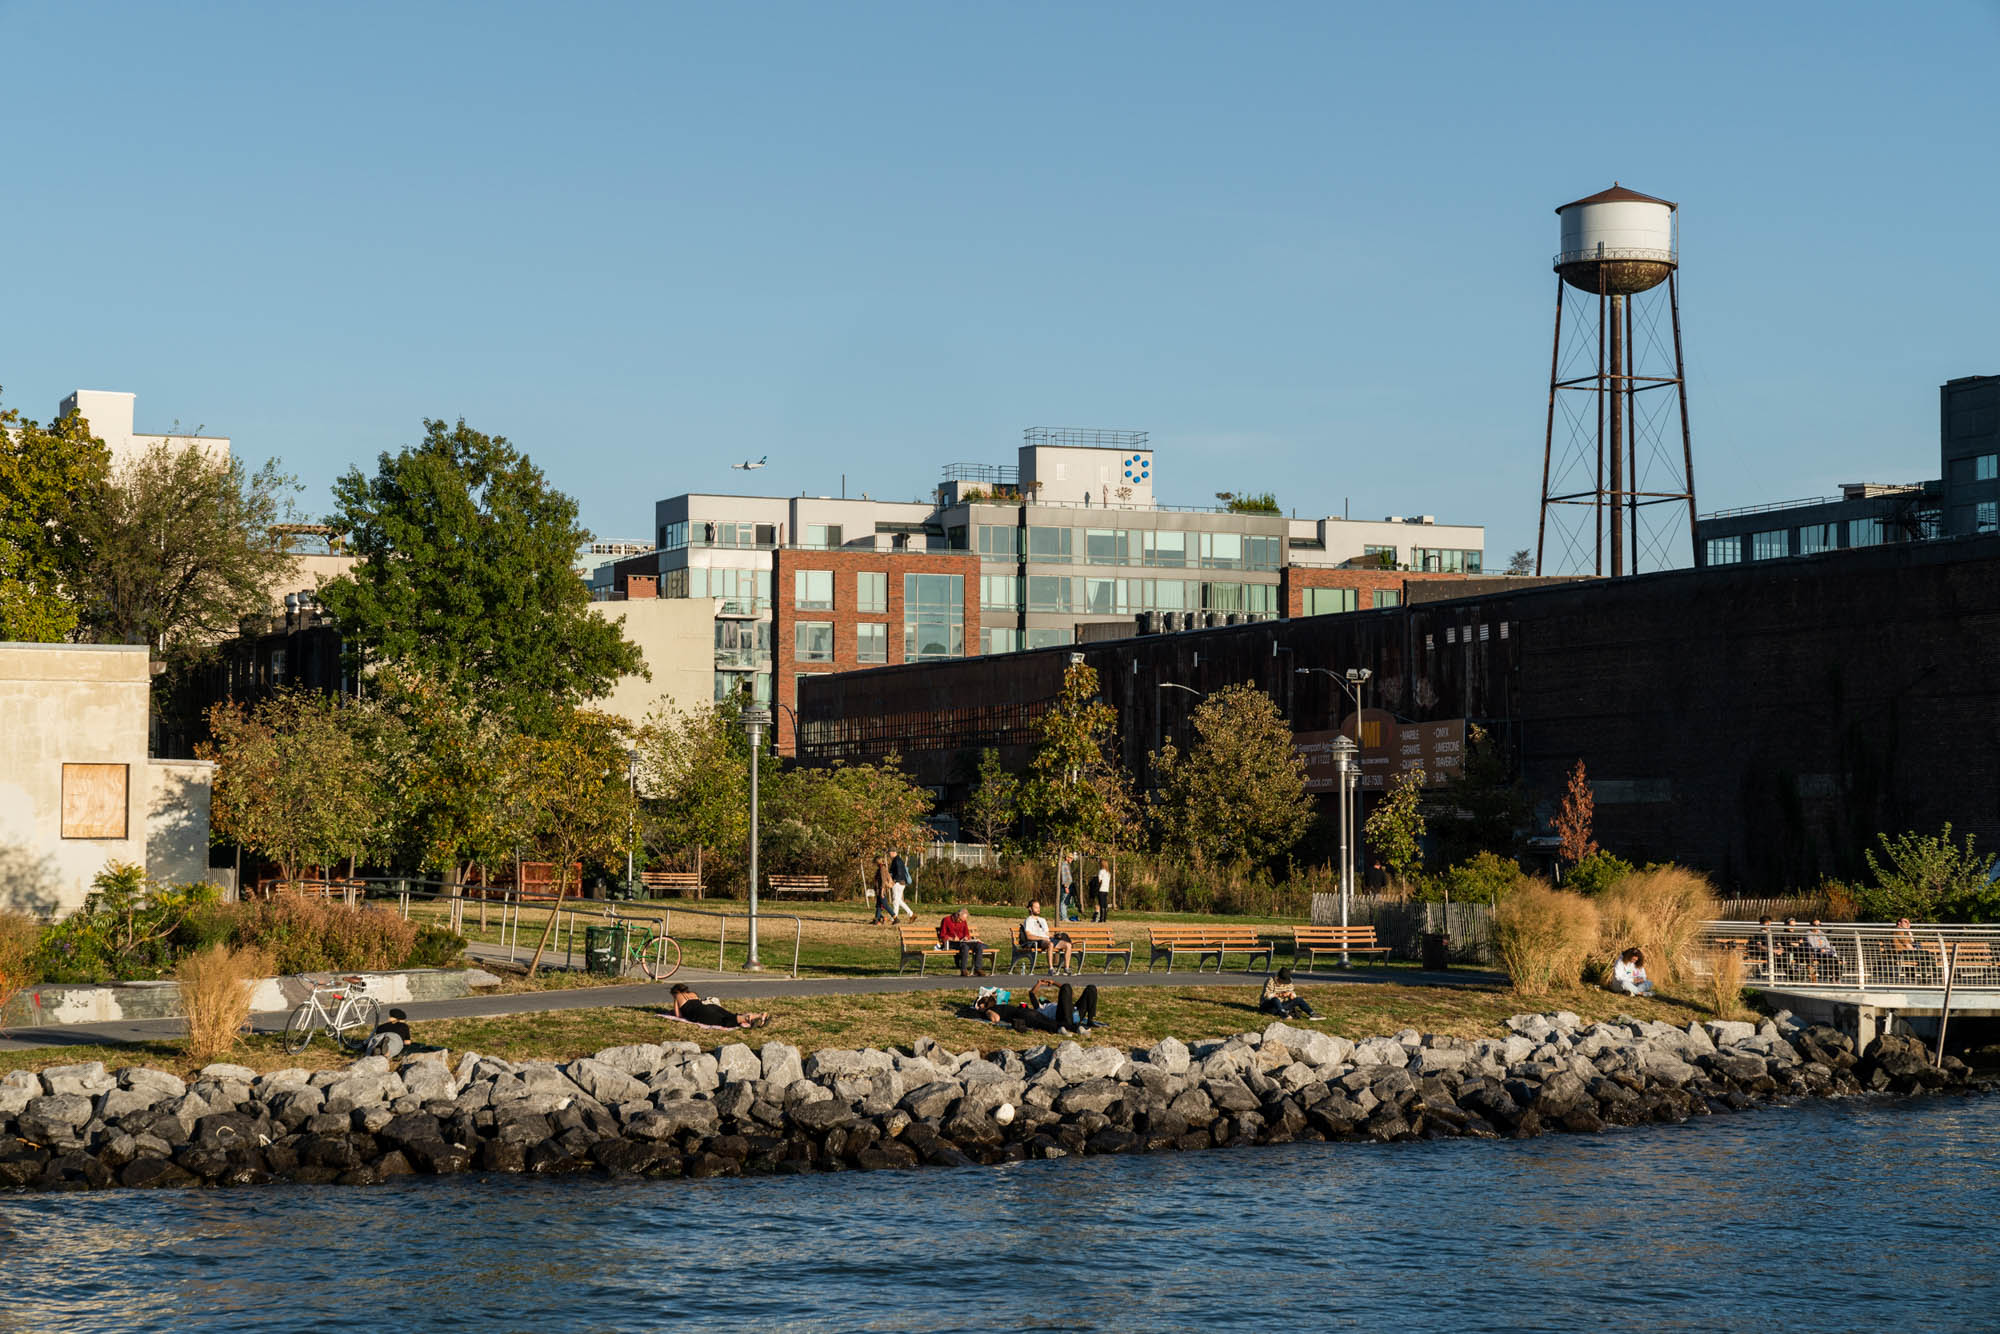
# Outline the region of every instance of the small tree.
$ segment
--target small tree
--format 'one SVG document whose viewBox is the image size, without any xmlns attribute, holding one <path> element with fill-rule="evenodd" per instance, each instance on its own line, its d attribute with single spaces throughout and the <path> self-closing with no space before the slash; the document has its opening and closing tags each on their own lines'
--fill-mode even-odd
<svg viewBox="0 0 2000 1334">
<path fill-rule="evenodd" d="M 981 754 L 974 788 L 964 804 L 963 813 L 967 823 L 980 833 L 982 842 L 992 849 L 1010 832 L 1017 818 L 1021 787 L 1020 780 L 1001 765 L 997 749 L 987 748 Z"/>
<path fill-rule="evenodd" d="M 381 708 L 395 723 L 391 791 L 395 846 L 421 869 L 437 872 L 458 891 L 474 863 L 509 858 L 518 846 L 504 806 L 509 757 L 508 735 L 497 717 L 462 704 L 440 680 L 415 669 L 391 667 L 376 675 Z"/>
<path fill-rule="evenodd" d="M 1565 794 L 1554 819 L 1555 830 L 1560 840 L 1559 856 L 1573 866 L 1599 850 L 1593 835 L 1594 813 L 1594 798 L 1587 781 L 1584 763 L 1578 758 L 1568 778 Z"/>
<path fill-rule="evenodd" d="M 748 740 L 738 723 L 740 708 L 734 699 L 680 713 L 669 708 L 649 716 L 637 739 L 643 829 L 647 848 L 670 856 L 698 848 L 705 857 L 733 863 L 742 859 L 748 839 Z"/>
<path fill-rule="evenodd" d="M 1060 695 L 1038 724 L 1038 742 L 1021 798 L 1022 811 L 1034 822 L 1035 835 L 1042 846 L 1053 853 L 1072 850 L 1104 856 L 1127 844 L 1135 813 L 1129 779 L 1111 752 L 1116 726 L 1116 712 L 1097 697 L 1097 674 L 1088 664 L 1075 663 L 1066 670 Z"/>
<path fill-rule="evenodd" d="M 1383 800 L 1369 814 L 1362 828 L 1367 845 L 1397 877 L 1406 879 L 1422 868 L 1421 840 L 1426 832 L 1426 823 L 1419 804 L 1426 777 L 1421 769 L 1411 769 L 1394 778 Z"/>
<path fill-rule="evenodd" d="M 770 787 L 765 837 L 773 861 L 815 866 L 831 875 L 852 876 L 854 885 L 865 885 L 879 854 L 910 848 L 922 837 L 924 819 L 931 809 L 930 793 L 912 783 L 893 761 L 882 764 L 789 769 L 776 776 Z"/>
<path fill-rule="evenodd" d="M 1510 575 L 1529 575 L 1534 573 L 1534 559 L 1532 550 L 1527 548 L 1514 550 L 1509 559 L 1505 572 Z"/>
<path fill-rule="evenodd" d="M 1897 837 L 1879 836 L 1882 855 L 1880 861 L 1872 850 L 1863 853 L 1875 883 L 1860 893 L 1862 908 L 1872 919 L 1891 920 L 1906 916 L 1914 920 L 1992 921 L 2000 917 L 2000 886 L 1993 882 L 1995 857 L 1975 853 L 1973 835 L 1966 835 L 1962 849 L 1955 841 L 1950 823 L 1945 823 L 1940 834 L 1928 835 L 1911 831 Z"/>
<path fill-rule="evenodd" d="M 1201 701 L 1191 717 L 1196 739 L 1184 759 L 1170 747 L 1155 756 L 1154 769 L 1161 776 L 1154 811 L 1165 846 L 1188 854 L 1199 863 L 1270 862 L 1282 858 L 1301 838 L 1313 819 L 1312 802 L 1305 789 L 1306 764 L 1282 715 L 1268 696 L 1247 682 L 1222 688 Z"/>
<path fill-rule="evenodd" d="M 556 864 L 555 894 L 558 904 L 568 893 L 572 868 L 584 862 L 609 860 L 622 851 L 635 814 L 627 774 L 622 723 L 609 716 L 585 710 L 566 710 L 556 716 L 549 734 L 515 736 L 510 746 L 508 801 L 511 816 L 525 845 Z M 554 929 L 557 914 L 551 910 L 528 967 L 528 976 L 534 976 Z"/>
<path fill-rule="evenodd" d="M 0 640 L 59 642 L 70 638 L 79 621 L 78 595 L 83 586 L 75 577 L 74 527 L 108 470 L 108 454 L 101 441 L 89 436 L 87 423 L 72 414 L 43 426 L 0 406 Z"/>
</svg>

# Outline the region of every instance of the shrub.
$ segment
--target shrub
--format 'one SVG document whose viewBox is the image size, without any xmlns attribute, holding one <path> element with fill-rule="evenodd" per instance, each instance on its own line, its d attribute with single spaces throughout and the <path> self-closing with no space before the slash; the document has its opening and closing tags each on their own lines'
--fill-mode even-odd
<svg viewBox="0 0 2000 1334">
<path fill-rule="evenodd" d="M 1637 945 L 1645 955 L 1648 975 L 1657 985 L 1669 986 L 1690 976 L 1693 951 L 1703 922 L 1716 919 L 1721 909 L 1705 877 L 1684 868 L 1667 866 L 1629 873 L 1600 892 L 1595 899 L 1601 920 L 1597 944 L 1598 960 L 1606 965 L 1623 949 Z"/>
<path fill-rule="evenodd" d="M 1483 851 L 1464 862 L 1447 869 L 1441 876 L 1443 886 L 1455 902 L 1498 904 L 1525 878 L 1519 866 L 1512 860 L 1489 851 Z"/>
<path fill-rule="evenodd" d="M 1705 979 L 1706 994 L 1703 998 L 1719 1019 L 1735 1019 L 1745 1012 L 1742 997 L 1745 974 L 1744 961 L 1740 950 L 1716 950 L 1707 957 L 1709 965 Z"/>
<path fill-rule="evenodd" d="M 4 1022 L 4 1011 L 17 993 L 35 979 L 32 963 L 42 936 L 42 929 L 39 923 L 27 915 L 11 910 L 0 910 L 0 1022 Z"/>
<path fill-rule="evenodd" d="M 1578 895 L 1556 890 L 1539 880 L 1525 880 L 1495 908 L 1496 948 L 1518 994 L 1537 995 L 1577 985 L 1583 966 L 1598 938 L 1598 910 L 1592 902 Z"/>
<path fill-rule="evenodd" d="M 403 960 L 403 967 L 447 967 L 459 962 L 466 945 L 464 937 L 444 926 L 426 925 L 419 928 L 414 945 Z"/>
<path fill-rule="evenodd" d="M 249 1018 L 254 984 L 269 974 L 272 959 L 260 949 L 216 945 L 186 956 L 176 970 L 188 1030 L 185 1042 L 188 1057 L 199 1065 L 214 1061 L 232 1049 Z"/>
<path fill-rule="evenodd" d="M 177 955 L 175 940 L 189 918 L 214 906 L 219 893 L 213 885 L 167 885 L 150 880 L 140 867 L 112 861 L 95 877 L 82 909 L 45 931 L 31 967 L 40 980 L 54 982 L 94 982 L 156 978 L 171 968 Z"/>
<path fill-rule="evenodd" d="M 1873 920 L 1891 920 L 1904 916 L 1917 920 L 1991 921 L 2000 918 L 2000 887 L 1991 879 L 1995 858 L 1974 852 L 1974 837 L 1967 834 L 1962 850 L 1956 843 L 1949 822 L 1937 836 L 1912 831 L 1893 839 L 1881 834 L 1882 861 L 1872 851 L 1864 854 L 1876 884 L 1862 891 L 1862 906 Z"/>
<path fill-rule="evenodd" d="M 354 908 L 315 899 L 285 898 L 240 905 L 232 935 L 237 944 L 255 946 L 267 951 L 277 972 L 285 974 L 342 970 L 379 970 L 401 966 L 417 944 L 418 928 L 388 909 L 368 906 Z"/>
<path fill-rule="evenodd" d="M 1564 880 L 1565 888 L 1584 895 L 1595 895 L 1610 885 L 1634 872 L 1634 865 L 1609 852 L 1597 849 L 1576 862 Z"/>
</svg>

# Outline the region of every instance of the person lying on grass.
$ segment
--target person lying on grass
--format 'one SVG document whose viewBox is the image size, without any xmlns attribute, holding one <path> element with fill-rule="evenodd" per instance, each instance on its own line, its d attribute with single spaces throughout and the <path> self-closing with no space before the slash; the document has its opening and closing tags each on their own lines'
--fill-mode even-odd
<svg viewBox="0 0 2000 1334">
<path fill-rule="evenodd" d="M 770 1015 L 766 1012 L 738 1015 L 717 1004 L 702 1000 L 687 984 L 675 984 L 670 990 L 670 1006 L 674 1015 L 683 1020 L 708 1027 L 723 1028 L 749 1028 L 767 1026 Z"/>
<path fill-rule="evenodd" d="M 1042 1000 L 1039 993 L 1044 986 L 1056 986 L 1052 978 L 1046 978 L 1033 984 L 1026 994 L 1025 1003 L 1014 1002 L 1012 993 L 1004 989 L 982 988 L 974 1001 L 974 1014 L 992 1024 L 1007 1024 L 1017 1032 L 1035 1030 L 1063 1034 L 1089 1031 L 1097 1022 L 1098 987 L 1087 985 L 1079 996 L 1070 983 L 1062 983 L 1053 1000 Z"/>
</svg>

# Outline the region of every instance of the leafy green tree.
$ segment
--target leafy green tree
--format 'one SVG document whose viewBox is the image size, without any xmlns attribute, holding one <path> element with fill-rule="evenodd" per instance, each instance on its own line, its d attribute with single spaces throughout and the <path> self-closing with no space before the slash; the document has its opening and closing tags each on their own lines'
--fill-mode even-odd
<svg viewBox="0 0 2000 1334">
<path fill-rule="evenodd" d="M 1861 907 L 1872 920 L 1890 920 L 1908 916 L 1911 920 L 1988 922 L 2000 919 L 2000 886 L 1994 882 L 1995 857 L 1975 852 L 1974 835 L 1966 835 L 1962 849 L 1957 843 L 1948 822 L 1936 836 L 1909 831 L 1893 839 L 1880 834 L 1881 859 L 1872 850 L 1863 853 L 1875 883 L 1860 892 Z"/>
<path fill-rule="evenodd" d="M 1509 559 L 1505 573 L 1511 575 L 1530 575 L 1534 573 L 1534 557 L 1531 549 L 1524 548 L 1513 551 Z"/>
<path fill-rule="evenodd" d="M 635 815 L 627 774 L 626 743 L 622 720 L 588 710 L 564 709 L 543 733 L 518 735 L 511 740 L 507 806 L 524 846 L 556 866 L 555 895 L 559 902 L 569 891 L 574 868 L 585 863 L 611 861 L 623 853 Z M 554 930 L 556 913 L 550 912 L 527 969 L 533 977 Z"/>
<path fill-rule="evenodd" d="M 439 873 L 455 887 L 462 886 L 474 863 L 500 863 L 512 857 L 521 842 L 505 807 L 511 752 L 508 732 L 494 714 L 466 706 L 438 679 L 413 669 L 389 667 L 374 677 L 381 709 L 398 725 L 389 751 L 395 850 L 418 868 Z"/>
<path fill-rule="evenodd" d="M 285 881 L 296 880 L 307 867 L 327 865 L 385 847 L 392 831 L 384 723 L 372 706 L 309 692 L 283 690 L 252 706 L 224 701 L 208 711 L 212 740 L 198 748 L 199 757 L 215 761 L 211 815 L 216 834 L 276 862 Z"/>
<path fill-rule="evenodd" d="M 1367 846 L 1393 874 L 1402 879 L 1409 879 L 1422 868 L 1422 839 L 1426 831 L 1426 822 L 1419 805 L 1426 775 L 1420 768 L 1401 773 L 1392 781 L 1384 798 L 1366 818 L 1362 829 Z"/>
<path fill-rule="evenodd" d="M 1002 766 L 997 749 L 987 748 L 981 754 L 974 785 L 963 806 L 962 815 L 967 826 L 980 834 L 982 842 L 992 849 L 1008 835 L 1018 818 L 1021 787 L 1020 779 Z"/>
<path fill-rule="evenodd" d="M 643 835 L 648 850 L 670 856 L 700 848 L 704 860 L 730 865 L 743 862 L 747 846 L 749 742 L 739 723 L 740 705 L 734 699 L 684 712 L 668 710 L 649 717 L 638 738 Z M 777 776 L 775 763 L 759 774 Z"/>
<path fill-rule="evenodd" d="M 252 474 L 239 459 L 213 459 L 200 451 L 163 443 L 93 484 L 88 503 L 73 521 L 74 567 L 86 632 L 98 642 L 147 644 L 157 653 L 213 641 L 234 633 L 241 616 L 267 610 L 274 585 L 293 567 L 294 557 L 273 528 L 289 514 L 288 495 L 299 487 L 271 461 Z"/>
<path fill-rule="evenodd" d="M 1634 873 L 1637 868 L 1631 863 L 1606 850 L 1593 846 L 1593 850 L 1576 862 L 1562 878 L 1562 888 L 1588 896 L 1594 896 Z"/>
<path fill-rule="evenodd" d="M 1096 670 L 1081 662 L 1067 668 L 1060 693 L 1052 708 L 1039 719 L 1037 745 L 1022 792 L 1021 811 L 1032 820 L 1037 841 L 1048 851 L 1107 855 L 1130 843 L 1137 812 L 1128 777 L 1113 753 L 1117 713 L 1099 698 Z"/>
<path fill-rule="evenodd" d="M 504 438 L 429 419 L 422 443 L 380 457 L 373 478 L 353 468 L 335 486 L 336 509 L 327 522 L 347 533 L 350 549 L 362 559 L 350 573 L 324 586 L 320 597 L 353 647 L 369 660 L 409 664 L 535 731 L 557 726 L 563 707 L 605 695 L 620 675 L 643 671 L 641 656 L 616 624 L 591 614 L 587 589 L 571 570 L 575 549 L 591 535 L 578 524 L 576 502 L 549 486 L 540 470 Z"/>
<path fill-rule="evenodd" d="M 0 640 L 59 643 L 72 637 L 81 616 L 75 597 L 79 585 L 73 574 L 75 524 L 106 475 L 109 455 L 101 441 L 89 436 L 86 422 L 72 414 L 44 426 L 0 405 Z"/>
<path fill-rule="evenodd" d="M 1213 692 L 1200 702 L 1191 716 L 1195 740 L 1184 758 L 1170 746 L 1155 756 L 1154 767 L 1161 779 L 1153 807 L 1165 847 L 1192 857 L 1199 864 L 1279 861 L 1294 847 L 1313 821 L 1313 805 L 1305 789 L 1306 765 L 1293 740 L 1289 726 L 1268 696 L 1247 682 Z"/>
<path fill-rule="evenodd" d="M 931 793 L 913 783 L 893 761 L 877 764 L 785 769 L 769 787 L 764 828 L 772 865 L 812 866 L 857 888 L 865 886 L 879 855 L 912 850 L 923 837 L 924 821 L 932 806 Z"/>
</svg>

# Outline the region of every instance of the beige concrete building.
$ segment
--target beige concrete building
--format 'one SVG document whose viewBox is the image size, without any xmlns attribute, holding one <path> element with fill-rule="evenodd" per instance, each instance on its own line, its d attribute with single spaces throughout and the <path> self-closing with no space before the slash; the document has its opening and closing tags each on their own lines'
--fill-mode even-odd
<svg viewBox="0 0 2000 1334">
<path fill-rule="evenodd" d="M 157 878 L 185 881 L 207 877 L 211 765 L 195 761 L 153 761 L 148 756 L 150 657 L 144 646 L 94 646 L 0 643 L 0 905 L 44 916 L 59 916 L 80 907 L 94 877 L 112 860 L 137 864 Z"/>
<path fill-rule="evenodd" d="M 61 401 L 59 415 L 77 414 L 88 422 L 91 434 L 105 442 L 113 471 L 141 458 L 157 445 L 166 444 L 198 449 L 216 461 L 227 460 L 232 445 L 228 437 L 181 434 L 159 434 L 139 433 L 134 430 L 136 395 L 130 392 L 77 389 Z"/>
<path fill-rule="evenodd" d="M 623 676 L 604 700 L 594 701 L 589 706 L 639 724 L 666 704 L 681 712 L 708 705 L 715 696 L 716 629 L 718 600 L 710 598 L 661 599 L 650 595 L 653 581 L 636 579 L 630 582 L 641 586 L 626 598 L 593 602 L 592 611 L 610 621 L 623 620 L 623 634 L 639 647 L 651 677 Z"/>
</svg>

